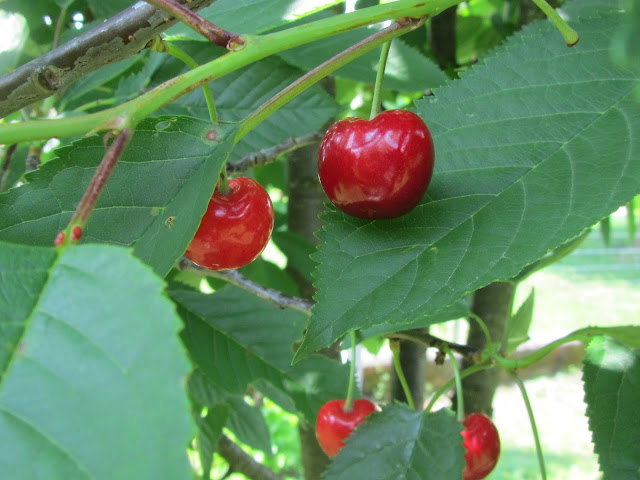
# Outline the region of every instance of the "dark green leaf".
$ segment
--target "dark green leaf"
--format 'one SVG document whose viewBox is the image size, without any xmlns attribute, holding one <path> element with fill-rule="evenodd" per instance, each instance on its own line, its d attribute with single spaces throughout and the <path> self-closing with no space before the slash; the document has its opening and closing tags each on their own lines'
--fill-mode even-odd
<svg viewBox="0 0 640 480">
<path fill-rule="evenodd" d="M 602 472 L 607 480 L 640 480 L 640 417 L 637 412 L 640 401 L 640 350 L 628 348 L 613 340 L 598 336 L 589 345 L 584 363 L 584 372 L 583 376 L 589 423 Z"/>
<path fill-rule="evenodd" d="M 515 313 L 508 318 L 505 332 L 505 336 L 502 349 L 505 355 L 509 355 L 515 351 L 520 345 L 529 339 L 529 330 L 533 316 L 533 312 L 535 301 L 535 291 L 532 289 L 526 299 Z"/>
<path fill-rule="evenodd" d="M 216 450 L 217 444 L 223 432 L 223 429 L 228 417 L 230 408 L 229 404 L 221 403 L 209 407 L 206 415 L 197 419 L 199 429 L 198 434 L 198 451 L 203 473 L 202 478 L 206 480 L 210 479 L 210 473 L 213 461 L 213 455 Z"/>
<path fill-rule="evenodd" d="M 450 410 L 443 410 L 433 413 L 415 412 L 403 404 L 396 404 L 385 407 L 381 413 L 375 413 L 364 422 L 360 424 L 330 465 L 325 477 L 326 480 L 348 480 L 357 479 L 378 480 L 449 480 L 460 479 L 465 466 L 461 432 L 462 428 Z"/>
<path fill-rule="evenodd" d="M 133 138 L 112 174 L 84 232 L 82 241 L 95 242 L 107 242 L 133 247 L 135 254 L 151 266 L 159 275 L 164 276 L 183 253 L 196 231 L 213 191 L 221 167 L 232 147 L 236 126 L 226 125 L 214 126 L 207 122 L 194 119 L 173 117 L 147 118 L 140 123 Z M 104 154 L 102 139 L 94 136 L 57 150 L 58 157 L 26 176 L 29 183 L 0 195 L 0 240 L 44 246 L 51 245 L 57 233 L 66 226 Z M 218 135 L 214 141 L 208 140 L 207 135 Z"/>
<path fill-rule="evenodd" d="M 226 287 L 210 295 L 171 288 L 170 294 L 178 306 L 178 311 L 185 323 L 185 329 L 182 334 L 183 340 L 195 362 L 210 381 L 219 389 L 234 395 L 243 395 L 249 384 L 259 384 L 260 380 L 269 382 L 280 394 L 274 401 L 284 403 L 283 408 L 291 410 L 294 405 L 296 411 L 312 423 L 320 406 L 330 399 L 343 396 L 348 382 L 348 368 L 325 357 L 313 356 L 293 367 L 290 365 L 293 355 L 293 343 L 299 340 L 304 323 L 305 315 L 294 310 L 282 310 L 251 294 L 233 287 Z"/>
<path fill-rule="evenodd" d="M 328 345 L 351 329 L 416 321 L 443 308 L 470 292 L 497 280 L 512 278 L 528 265 L 628 202 L 640 189 L 640 162 L 636 161 L 640 145 L 640 103 L 637 98 L 638 72 L 617 67 L 611 60 L 608 39 L 624 19 L 624 12 L 613 12 L 574 23 L 583 38 L 577 46 L 568 50 L 549 21 L 530 24 L 485 61 L 457 80 L 438 90 L 434 99 L 420 102 L 417 108 L 433 132 L 436 154 L 436 172 L 423 202 L 410 213 L 396 220 L 368 221 L 349 217 L 331 208 L 324 218 L 327 224 L 318 236 L 324 241 L 314 259 L 320 263 L 316 271 L 317 303 L 298 357 Z"/>
<path fill-rule="evenodd" d="M 132 6 L 132 3 L 136 3 L 129 0 L 111 0 L 107 1 L 101 0 L 87 0 L 93 12 L 95 17 L 105 18 L 109 18 Z"/>
<path fill-rule="evenodd" d="M 180 322 L 163 291 L 164 285 L 152 272 L 120 247 L 88 245 L 59 250 L 2 243 L 0 247 L 0 382 L 0 461 L 3 478 L 15 480 L 41 478 L 51 480 L 88 479 L 122 479 L 191 478 L 185 448 L 195 427 L 189 415 L 184 383 L 189 365 L 176 335 Z"/>
<path fill-rule="evenodd" d="M 292 267 L 306 279 L 310 282 L 312 281 L 311 273 L 314 269 L 315 265 L 310 256 L 316 249 L 315 245 L 301 236 L 293 232 L 285 231 L 277 231 L 272 234 L 272 239 L 276 245 L 287 257 L 288 266 Z"/>
<path fill-rule="evenodd" d="M 442 85 L 447 81 L 446 75 L 430 60 L 416 50 L 409 47 L 401 39 L 393 40 L 385 71 L 384 88 L 406 91 L 422 91 Z M 279 55 L 289 63 L 308 71 L 354 44 L 373 34 L 377 30 L 364 28 L 343 33 L 329 38 L 280 53 Z M 380 53 L 379 47 L 367 53 L 337 70 L 334 75 L 371 84 L 375 82 Z"/>
</svg>

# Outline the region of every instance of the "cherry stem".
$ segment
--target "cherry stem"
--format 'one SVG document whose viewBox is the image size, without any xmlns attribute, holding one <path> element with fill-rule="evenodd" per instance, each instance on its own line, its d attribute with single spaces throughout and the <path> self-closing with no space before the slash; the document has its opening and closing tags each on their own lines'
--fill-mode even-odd
<svg viewBox="0 0 640 480">
<path fill-rule="evenodd" d="M 162 53 L 167 53 L 171 55 L 184 63 L 192 69 L 196 68 L 199 66 L 197 62 L 183 50 L 173 43 L 164 41 L 160 36 L 156 36 L 146 47 L 151 51 Z M 209 83 L 201 85 L 207 105 L 210 118 L 213 123 L 217 122 L 217 113 L 212 91 Z"/>
<path fill-rule="evenodd" d="M 405 376 L 401 365 L 400 354 L 400 340 L 390 340 L 390 348 L 392 352 L 393 356 L 393 362 L 397 377 L 401 385 L 408 404 L 412 410 L 416 411 L 415 405 L 412 394 Z"/>
<path fill-rule="evenodd" d="M 69 232 L 75 226 L 82 228 L 86 225 L 88 218 L 94 207 L 109 177 L 116 165 L 126 146 L 133 136 L 132 131 L 128 128 L 124 128 L 115 138 L 111 145 L 107 148 L 105 154 L 96 171 L 92 179 L 67 227 L 68 232 L 66 236 L 69 241 L 70 237 Z"/>
<path fill-rule="evenodd" d="M 391 44 L 391 39 L 389 41 L 383 44 L 377 71 L 373 95 L 370 119 L 372 119 L 378 115 L 382 108 L 382 96 L 384 75 Z"/>
<path fill-rule="evenodd" d="M 578 43 L 579 39 L 578 33 L 568 25 L 566 21 L 559 15 L 557 11 L 548 4 L 546 0 L 532 0 L 554 24 L 563 36 L 567 44 L 567 46 L 572 47 Z"/>
<path fill-rule="evenodd" d="M 146 2 L 167 13 L 178 19 L 213 43 L 227 49 L 234 50 L 245 44 L 239 35 L 227 31 L 207 20 L 198 14 L 174 0 L 146 0 Z"/>
<path fill-rule="evenodd" d="M 460 423 L 464 422 L 465 417 L 464 404 L 462 381 L 461 373 L 458 365 L 457 360 L 451 349 L 445 346 L 443 350 L 449 356 L 453 370 L 456 389 L 457 395 L 456 394 L 457 406 L 457 419 Z"/>
<path fill-rule="evenodd" d="M 343 409 L 345 411 L 351 411 L 353 407 L 353 400 L 355 388 L 355 382 L 356 372 L 355 368 L 356 362 L 356 332 L 353 330 L 349 332 L 351 345 L 351 353 L 350 374 L 347 395 Z"/>
<path fill-rule="evenodd" d="M 512 370 L 508 372 L 520 390 L 526 407 L 533 435 L 542 480 L 547 480 L 545 463 L 538 431 L 533 411 L 530 400 L 523 382 Z"/>
<path fill-rule="evenodd" d="M 492 343 L 492 339 L 488 328 L 485 322 L 476 314 L 472 312 L 469 312 L 470 318 L 472 318 L 478 324 L 482 331 L 485 337 L 486 343 L 486 345 L 490 345 Z"/>
<path fill-rule="evenodd" d="M 425 410 L 427 413 L 431 411 L 434 406 L 436 402 L 441 396 L 452 388 L 455 382 L 455 378 L 452 378 L 435 392 Z M 472 366 L 460 372 L 460 379 L 463 379 L 470 375 L 480 371 L 488 369 L 493 367 L 494 365 L 487 363 Z"/>
<path fill-rule="evenodd" d="M 420 26 L 426 19 L 410 19 L 405 17 L 398 20 L 388 27 L 379 31 L 363 40 L 357 43 L 308 72 L 285 88 L 248 115 L 241 126 L 236 136 L 236 143 L 269 116 L 298 95 L 339 68 L 391 39 L 411 31 Z"/>
<path fill-rule="evenodd" d="M 231 192 L 231 188 L 229 185 L 229 181 L 226 168 L 226 165 L 223 165 L 220 172 L 218 181 L 217 185 L 215 189 L 220 195 L 226 195 Z"/>
</svg>

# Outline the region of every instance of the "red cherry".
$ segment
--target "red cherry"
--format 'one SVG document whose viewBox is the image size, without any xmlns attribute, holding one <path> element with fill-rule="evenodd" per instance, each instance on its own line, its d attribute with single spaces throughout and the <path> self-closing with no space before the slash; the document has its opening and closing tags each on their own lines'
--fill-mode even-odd
<svg viewBox="0 0 640 480">
<path fill-rule="evenodd" d="M 344 408 L 345 400 L 332 400 L 323 405 L 319 411 L 316 422 L 316 436 L 323 451 L 330 457 L 335 456 L 344 445 L 344 441 L 359 424 L 364 421 L 367 416 L 374 412 L 377 408 L 373 403 L 365 399 L 358 399 L 353 402 L 351 410 L 345 412 Z"/>
<path fill-rule="evenodd" d="M 464 438 L 463 445 L 466 450 L 465 456 L 466 466 L 463 472 L 463 476 L 464 480 L 479 480 L 485 478 L 494 468 L 498 460 L 500 453 L 500 441 L 498 432 L 495 426 L 487 416 L 479 413 L 475 413 L 467 415 L 463 423 L 465 430 L 461 433 Z"/>
<path fill-rule="evenodd" d="M 250 263 L 258 257 L 269 241 L 274 226 L 274 215 L 272 202 L 267 192 L 255 181 L 245 176 L 229 180 L 229 191 L 222 193 L 216 188 L 196 233 L 185 253 L 186 257 L 197 264 L 211 270 L 220 270 L 240 268 Z"/>
<path fill-rule="evenodd" d="M 335 206 L 349 215 L 370 219 L 394 218 L 406 214 L 418 204 L 427 189 L 433 173 L 434 155 L 433 143 L 429 130 L 421 118 L 412 112 L 401 110 L 383 111 L 370 121 L 356 118 L 347 118 L 332 125 L 326 133 L 319 147 L 318 171 L 321 183 L 328 197 Z"/>
<path fill-rule="evenodd" d="M 63 244 L 66 239 L 66 233 L 63 231 L 62 231 L 58 233 L 54 241 L 54 245 L 56 246 L 59 246 Z"/>
</svg>

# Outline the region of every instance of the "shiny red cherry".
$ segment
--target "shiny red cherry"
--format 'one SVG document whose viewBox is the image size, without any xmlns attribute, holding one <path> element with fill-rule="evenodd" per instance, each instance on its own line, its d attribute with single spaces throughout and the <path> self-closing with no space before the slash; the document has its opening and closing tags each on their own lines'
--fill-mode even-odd
<svg viewBox="0 0 640 480">
<path fill-rule="evenodd" d="M 229 189 L 225 192 L 219 191 L 217 187 L 209 203 L 200 225 L 185 254 L 188 259 L 205 268 L 212 270 L 222 270 L 240 268 L 250 263 L 260 255 L 269 241 L 274 226 L 274 214 L 271 200 L 267 192 L 255 181 L 246 177 L 238 177 L 228 181 Z"/>
<path fill-rule="evenodd" d="M 463 445 L 466 450 L 465 457 L 466 467 L 463 472 L 463 476 L 464 480 L 479 480 L 485 478 L 494 468 L 498 460 L 500 453 L 500 441 L 498 432 L 492 421 L 485 415 L 478 413 L 467 415 L 463 424 L 465 429 L 462 433 L 464 438 Z"/>
<path fill-rule="evenodd" d="M 401 110 L 383 111 L 371 120 L 347 118 L 333 124 L 325 134 L 319 148 L 318 168 L 320 181 L 328 197 L 337 208 L 350 215 L 362 218 L 373 219 L 393 218 L 406 214 L 417 205 L 426 191 L 432 177 L 434 161 L 434 148 L 431 135 L 423 120 L 412 112 Z"/>
<path fill-rule="evenodd" d="M 332 400 L 323 405 L 319 411 L 316 421 L 316 436 L 321 447 L 326 454 L 331 457 L 336 455 L 344 445 L 344 441 L 359 424 L 365 420 L 365 418 L 376 410 L 375 404 L 365 399 L 358 399 L 353 402 L 351 410 L 345 411 L 344 408 L 345 400 Z"/>
</svg>

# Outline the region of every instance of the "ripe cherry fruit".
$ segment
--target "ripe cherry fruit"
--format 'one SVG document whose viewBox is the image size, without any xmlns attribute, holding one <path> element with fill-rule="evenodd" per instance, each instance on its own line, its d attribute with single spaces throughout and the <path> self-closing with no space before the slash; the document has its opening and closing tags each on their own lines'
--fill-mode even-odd
<svg viewBox="0 0 640 480">
<path fill-rule="evenodd" d="M 374 219 L 394 218 L 406 214 L 419 203 L 431 180 L 434 162 L 434 148 L 431 135 L 423 120 L 412 112 L 401 110 L 391 110 L 382 112 L 371 120 L 347 118 L 334 123 L 325 134 L 319 148 L 318 168 L 320 181 L 328 197 L 335 206 L 347 214 L 361 218 Z"/>
<path fill-rule="evenodd" d="M 500 453 L 500 441 L 498 432 L 495 426 L 488 417 L 480 413 L 475 413 L 467 415 L 463 423 L 465 430 L 461 433 L 464 438 L 463 445 L 466 450 L 465 457 L 466 467 L 463 472 L 463 476 L 464 480 L 479 480 L 485 478 L 494 468 L 498 460 Z"/>
<path fill-rule="evenodd" d="M 376 410 L 376 405 L 364 398 L 353 401 L 351 410 L 344 411 L 345 400 L 332 400 L 323 405 L 319 411 L 316 421 L 316 436 L 321 447 L 326 454 L 331 457 L 335 456 L 344 445 L 345 439 L 349 436 L 356 426 L 363 422 L 365 418 Z"/>
<path fill-rule="evenodd" d="M 205 268 L 212 270 L 220 270 L 240 268 L 250 263 L 260 255 L 270 239 L 274 223 L 273 205 L 267 192 L 255 181 L 246 177 L 238 177 L 228 181 L 229 191 L 221 192 L 217 187 L 209 203 L 200 225 L 185 254 L 188 259 Z"/>
</svg>

